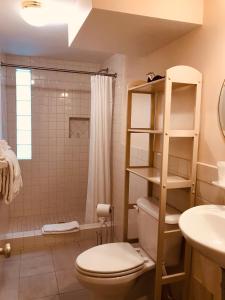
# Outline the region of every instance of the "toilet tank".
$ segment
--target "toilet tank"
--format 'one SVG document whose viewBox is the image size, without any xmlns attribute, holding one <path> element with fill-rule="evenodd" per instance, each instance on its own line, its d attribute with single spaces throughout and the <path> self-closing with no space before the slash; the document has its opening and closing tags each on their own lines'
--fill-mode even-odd
<svg viewBox="0 0 225 300">
<path fill-rule="evenodd" d="M 152 259 L 156 262 L 157 256 L 157 251 L 158 229 L 158 221 L 159 211 L 158 200 L 154 198 L 148 198 L 142 197 L 137 200 L 138 214 L 138 220 L 137 218 L 138 226 L 138 235 L 140 247 L 143 248 Z M 172 236 L 169 238 L 164 240 L 164 261 L 166 266 L 174 266 L 178 264 L 180 260 L 181 244 L 182 240 L 182 236 Z M 178 228 L 178 223 L 180 215 L 179 211 L 167 205 L 166 211 L 165 224 L 165 230 L 172 230 Z"/>
</svg>

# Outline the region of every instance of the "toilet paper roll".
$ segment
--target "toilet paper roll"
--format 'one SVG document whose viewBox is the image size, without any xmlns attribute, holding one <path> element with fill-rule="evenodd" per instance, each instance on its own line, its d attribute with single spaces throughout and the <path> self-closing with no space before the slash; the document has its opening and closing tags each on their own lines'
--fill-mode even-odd
<svg viewBox="0 0 225 300">
<path fill-rule="evenodd" d="M 97 216 L 100 217 L 109 217 L 111 213 L 111 205 L 109 204 L 98 204 L 97 207 Z"/>
</svg>

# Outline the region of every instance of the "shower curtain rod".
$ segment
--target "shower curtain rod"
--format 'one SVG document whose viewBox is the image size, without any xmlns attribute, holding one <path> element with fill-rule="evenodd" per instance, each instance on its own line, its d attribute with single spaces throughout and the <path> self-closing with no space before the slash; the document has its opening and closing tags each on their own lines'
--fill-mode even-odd
<svg viewBox="0 0 225 300">
<path fill-rule="evenodd" d="M 40 67 L 36 66 L 22 65 L 12 64 L 1 62 L 1 66 L 4 67 L 11 67 L 25 69 L 37 70 L 48 71 L 60 72 L 74 74 L 94 75 L 99 75 L 106 76 L 110 77 L 117 78 L 117 73 L 103 73 L 101 72 L 106 70 L 105 69 L 98 71 L 99 72 L 84 71 L 80 70 L 64 69 L 58 68 Z"/>
</svg>

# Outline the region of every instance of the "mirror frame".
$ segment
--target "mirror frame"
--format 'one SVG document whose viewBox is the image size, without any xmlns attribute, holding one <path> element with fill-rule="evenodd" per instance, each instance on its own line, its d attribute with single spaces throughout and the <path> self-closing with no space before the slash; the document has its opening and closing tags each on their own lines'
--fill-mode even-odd
<svg viewBox="0 0 225 300">
<path fill-rule="evenodd" d="M 225 137 L 225 128 L 223 128 L 223 125 L 221 119 L 220 112 L 220 108 L 223 100 L 221 96 L 222 96 L 223 89 L 225 89 L 225 80 L 224 78 L 222 85 L 219 96 L 218 107 L 218 115 L 219 123 L 222 135 Z M 225 103 L 225 99 L 224 97 L 224 101 Z"/>
</svg>

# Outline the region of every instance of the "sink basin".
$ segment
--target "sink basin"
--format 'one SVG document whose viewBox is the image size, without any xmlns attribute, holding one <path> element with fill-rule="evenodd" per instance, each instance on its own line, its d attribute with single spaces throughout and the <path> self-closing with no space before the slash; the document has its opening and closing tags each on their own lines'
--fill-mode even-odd
<svg viewBox="0 0 225 300">
<path fill-rule="evenodd" d="M 221 267 L 225 268 L 225 205 L 200 205 L 187 210 L 180 216 L 179 222 L 179 226 L 186 240 L 190 243 L 192 247 L 199 251 L 202 254 L 212 260 Z"/>
</svg>

